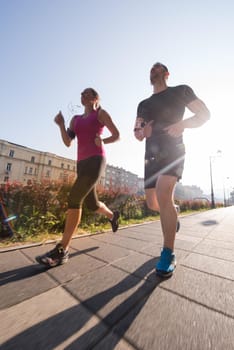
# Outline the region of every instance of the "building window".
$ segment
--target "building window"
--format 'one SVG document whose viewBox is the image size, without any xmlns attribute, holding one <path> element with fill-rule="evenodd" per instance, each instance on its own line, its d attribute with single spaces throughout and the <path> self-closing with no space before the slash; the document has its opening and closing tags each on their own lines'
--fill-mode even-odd
<svg viewBox="0 0 234 350">
<path fill-rule="evenodd" d="M 50 159 L 48 162 L 49 167 L 50 165 L 51 167 L 52 162 Z"/>
<path fill-rule="evenodd" d="M 31 158 L 31 163 L 34 163 L 35 161 L 35 157 L 33 155 Z"/>
<path fill-rule="evenodd" d="M 14 157 L 14 150 L 10 150 L 9 155 L 9 157 Z"/>
<path fill-rule="evenodd" d="M 29 171 L 30 176 L 33 172 L 33 168 L 30 167 L 29 170 Z"/>
<path fill-rule="evenodd" d="M 12 164 L 11 163 L 7 163 L 6 171 L 11 171 L 12 167 Z"/>
<path fill-rule="evenodd" d="M 64 163 L 61 163 L 61 167 L 63 170 L 64 166 Z"/>
<path fill-rule="evenodd" d="M 47 170 L 46 173 L 46 177 L 50 177 L 50 170 Z"/>
<path fill-rule="evenodd" d="M 8 182 L 9 181 L 9 177 L 7 176 L 4 177 L 4 182 Z"/>
<path fill-rule="evenodd" d="M 69 171 L 70 169 L 70 165 L 68 163 L 67 168 Z"/>
</svg>

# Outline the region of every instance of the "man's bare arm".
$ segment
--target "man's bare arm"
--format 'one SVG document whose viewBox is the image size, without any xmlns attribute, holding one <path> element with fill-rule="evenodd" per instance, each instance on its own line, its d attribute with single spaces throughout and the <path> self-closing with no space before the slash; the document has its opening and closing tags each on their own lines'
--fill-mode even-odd
<svg viewBox="0 0 234 350">
<path fill-rule="evenodd" d="M 202 126 L 205 122 L 209 120 L 210 116 L 210 113 L 204 102 L 199 99 L 197 99 L 190 102 L 187 106 L 187 107 L 190 111 L 194 113 L 194 115 L 190 117 L 180 121 L 165 128 L 169 135 L 174 137 L 178 137 L 182 135 L 184 129 L 189 128 L 196 128 Z"/>
</svg>

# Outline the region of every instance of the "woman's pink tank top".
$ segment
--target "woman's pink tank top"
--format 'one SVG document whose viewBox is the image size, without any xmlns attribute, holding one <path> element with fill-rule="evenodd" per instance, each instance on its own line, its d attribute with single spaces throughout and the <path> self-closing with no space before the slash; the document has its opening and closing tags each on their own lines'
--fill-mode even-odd
<svg viewBox="0 0 234 350">
<path fill-rule="evenodd" d="M 98 114 L 99 110 L 96 111 L 92 111 L 88 116 L 84 118 L 84 117 L 79 115 L 75 117 L 74 122 L 73 129 L 76 135 L 78 140 L 77 146 L 77 161 L 82 160 L 96 155 L 105 156 L 105 150 L 103 144 L 99 148 L 95 143 L 96 135 L 101 135 L 105 126 L 98 121 Z"/>
</svg>

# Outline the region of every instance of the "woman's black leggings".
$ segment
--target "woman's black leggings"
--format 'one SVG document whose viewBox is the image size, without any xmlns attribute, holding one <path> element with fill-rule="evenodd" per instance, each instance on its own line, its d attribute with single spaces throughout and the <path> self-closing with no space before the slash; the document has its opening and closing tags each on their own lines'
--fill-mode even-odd
<svg viewBox="0 0 234 350">
<path fill-rule="evenodd" d="M 100 207 L 96 190 L 96 186 L 99 179 L 105 167 L 106 162 L 104 157 L 100 156 L 94 156 L 87 159 L 79 161 L 77 164 L 77 178 L 71 189 L 71 191 L 68 200 L 68 209 L 78 209 L 82 208 L 84 201 L 88 209 L 95 211 Z"/>
</svg>

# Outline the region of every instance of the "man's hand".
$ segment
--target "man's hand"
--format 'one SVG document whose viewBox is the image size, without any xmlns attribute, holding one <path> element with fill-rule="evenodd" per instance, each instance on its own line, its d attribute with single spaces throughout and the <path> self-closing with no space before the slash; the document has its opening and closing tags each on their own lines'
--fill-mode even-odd
<svg viewBox="0 0 234 350">
<path fill-rule="evenodd" d="M 143 129 L 143 131 L 144 137 L 149 138 L 151 136 L 152 132 L 152 125 L 154 121 L 152 120 L 147 123 L 145 125 Z"/>
<path fill-rule="evenodd" d="M 176 123 L 168 126 L 169 127 L 164 128 L 165 132 L 166 130 L 168 134 L 173 137 L 179 137 L 183 134 L 184 128 L 183 121 L 180 121 Z"/>
<path fill-rule="evenodd" d="M 153 120 L 147 123 L 145 123 L 143 118 L 137 117 L 136 120 L 134 130 L 134 134 L 136 138 L 140 141 L 141 141 L 145 138 L 147 138 L 151 136 L 152 132 L 152 128 Z"/>
</svg>

